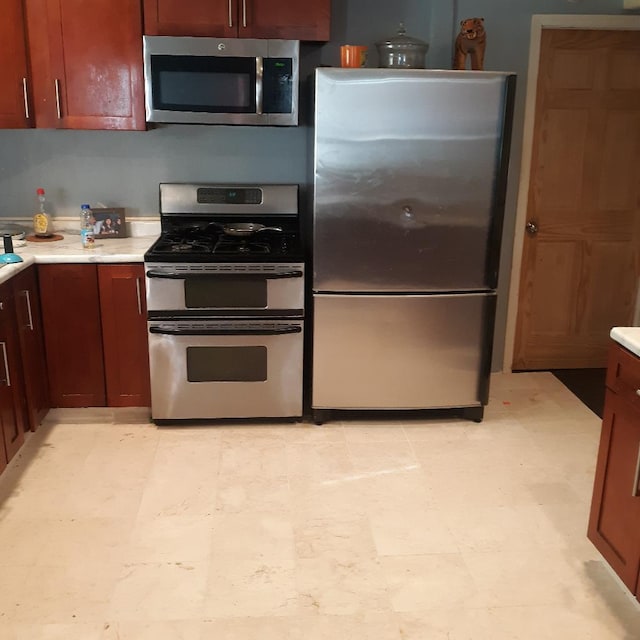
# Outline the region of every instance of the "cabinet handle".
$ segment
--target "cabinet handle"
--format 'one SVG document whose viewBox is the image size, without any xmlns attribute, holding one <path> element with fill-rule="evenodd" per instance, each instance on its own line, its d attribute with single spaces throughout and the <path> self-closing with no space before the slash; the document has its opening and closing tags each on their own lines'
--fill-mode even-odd
<svg viewBox="0 0 640 640">
<path fill-rule="evenodd" d="M 55 89 L 56 106 L 57 118 L 62 119 L 61 109 L 60 94 L 60 83 L 59 79 L 55 79 L 54 83 Z"/>
<path fill-rule="evenodd" d="M 140 278 L 136 278 L 136 289 L 137 301 L 138 311 L 139 315 L 142 315 L 142 306 L 141 295 Z"/>
<path fill-rule="evenodd" d="M 638 455 L 636 464 L 636 468 L 634 476 L 634 482 L 632 490 L 632 497 L 638 497 L 638 484 L 640 477 L 640 444 L 639 446 Z"/>
<path fill-rule="evenodd" d="M 228 0 L 228 24 L 229 28 L 232 28 L 233 26 L 232 0 Z"/>
<path fill-rule="evenodd" d="M 636 390 L 636 395 L 640 396 L 640 388 Z"/>
<path fill-rule="evenodd" d="M 247 26 L 247 13 L 246 0 L 242 0 L 242 17 L 243 27 L 246 28 Z"/>
<path fill-rule="evenodd" d="M 28 289 L 21 292 L 25 297 L 28 315 L 28 328 L 32 331 L 34 330 L 33 321 L 32 311 L 30 303 L 30 295 Z"/>
<path fill-rule="evenodd" d="M 8 364 L 7 351 L 5 342 L 0 342 L 1 347 L 2 345 L 4 363 L 5 371 L 5 378 L 4 382 L 5 382 L 7 387 L 11 387 L 11 384 Z"/>
<path fill-rule="evenodd" d="M 22 81 L 23 87 L 24 108 L 25 112 L 25 118 L 28 119 L 30 118 L 30 115 L 28 99 L 27 82 L 27 78 L 23 77 Z"/>
</svg>

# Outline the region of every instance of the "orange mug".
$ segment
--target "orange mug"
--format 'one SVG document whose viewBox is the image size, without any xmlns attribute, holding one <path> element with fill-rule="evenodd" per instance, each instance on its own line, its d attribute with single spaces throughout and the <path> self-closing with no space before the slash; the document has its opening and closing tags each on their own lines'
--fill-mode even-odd
<svg viewBox="0 0 640 640">
<path fill-rule="evenodd" d="M 364 67 L 366 60 L 367 47 L 358 45 L 344 45 L 340 47 L 341 59 L 341 67 L 348 68 L 355 68 Z"/>
</svg>

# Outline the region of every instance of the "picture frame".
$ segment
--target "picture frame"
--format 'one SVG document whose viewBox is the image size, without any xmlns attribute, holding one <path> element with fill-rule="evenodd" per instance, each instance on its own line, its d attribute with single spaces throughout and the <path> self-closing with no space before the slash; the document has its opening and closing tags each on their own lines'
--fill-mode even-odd
<svg viewBox="0 0 640 640">
<path fill-rule="evenodd" d="M 125 208 L 93 208 L 92 213 L 94 221 L 94 237 L 98 239 L 122 238 L 127 237 L 126 229 Z"/>
</svg>

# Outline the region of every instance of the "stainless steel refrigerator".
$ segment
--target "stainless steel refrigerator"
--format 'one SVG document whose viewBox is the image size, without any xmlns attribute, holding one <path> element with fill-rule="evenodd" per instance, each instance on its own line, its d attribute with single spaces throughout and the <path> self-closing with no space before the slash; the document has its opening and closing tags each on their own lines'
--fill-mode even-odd
<svg viewBox="0 0 640 640">
<path fill-rule="evenodd" d="M 465 417 L 480 421 L 488 397 L 499 260 L 515 82 L 514 74 L 491 72 L 331 68 L 316 70 L 315 93 L 313 227 L 313 293 L 312 410 L 317 424 L 326 419 L 331 410 L 462 409 Z"/>
</svg>

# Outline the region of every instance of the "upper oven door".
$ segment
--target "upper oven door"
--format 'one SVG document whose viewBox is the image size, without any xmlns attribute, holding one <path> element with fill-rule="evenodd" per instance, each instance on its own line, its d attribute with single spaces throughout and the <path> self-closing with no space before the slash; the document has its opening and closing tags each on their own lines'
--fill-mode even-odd
<svg viewBox="0 0 640 640">
<path fill-rule="evenodd" d="M 297 125 L 298 42 L 242 39 L 222 39 L 197 37 L 144 36 L 145 105 L 147 121 L 169 123 Z"/>
<path fill-rule="evenodd" d="M 290 264 L 178 264 L 147 263 L 146 268 L 146 284 L 147 306 L 150 317 L 191 316 L 215 315 L 220 316 L 303 316 L 304 302 L 304 265 L 300 263 Z"/>
</svg>

